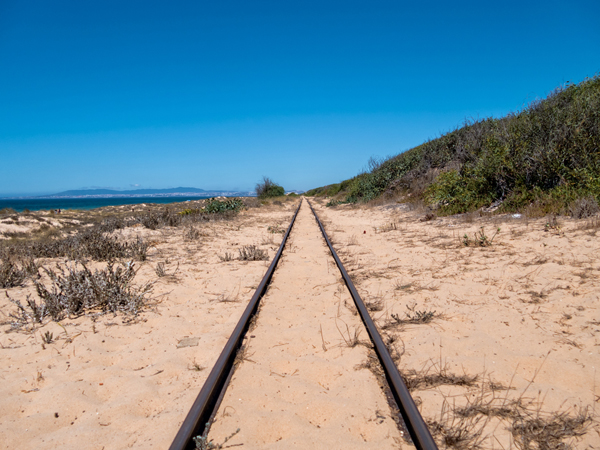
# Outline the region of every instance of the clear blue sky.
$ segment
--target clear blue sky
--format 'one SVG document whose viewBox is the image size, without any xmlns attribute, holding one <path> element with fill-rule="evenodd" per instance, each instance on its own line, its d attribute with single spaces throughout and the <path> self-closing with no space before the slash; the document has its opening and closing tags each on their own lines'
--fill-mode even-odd
<svg viewBox="0 0 600 450">
<path fill-rule="evenodd" d="M 215 0 L 162 1 L 0 0 L 0 195 L 51 193 L 74 188 L 108 187 L 121 189 L 190 186 L 208 189 L 251 189 L 266 174 L 288 189 L 307 189 L 349 178 L 365 167 L 369 157 L 397 154 L 449 130 L 471 117 L 501 116 L 545 95 L 566 81 L 577 82 L 600 71 L 600 1 L 480 1 L 303 1 Z"/>
</svg>

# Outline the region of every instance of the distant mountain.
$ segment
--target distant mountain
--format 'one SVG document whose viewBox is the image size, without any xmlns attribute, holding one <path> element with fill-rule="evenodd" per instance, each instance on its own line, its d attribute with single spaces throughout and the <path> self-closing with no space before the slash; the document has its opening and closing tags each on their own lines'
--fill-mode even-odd
<svg viewBox="0 0 600 450">
<path fill-rule="evenodd" d="M 92 189 L 70 190 L 47 196 L 52 197 L 58 196 L 62 197 L 69 196 L 90 196 L 107 195 L 112 196 L 121 195 L 128 196 L 133 195 L 137 196 L 161 194 L 187 194 L 194 193 L 202 195 L 206 192 L 205 190 L 191 187 L 177 187 L 179 188 L 163 189 L 146 189 L 126 190 L 122 191 L 107 189 Z"/>
<path fill-rule="evenodd" d="M 171 196 L 175 197 L 182 196 L 235 196 L 233 195 L 245 196 L 252 195 L 252 192 L 225 191 L 211 191 L 190 187 L 177 187 L 179 188 L 161 189 L 147 189 L 125 190 L 121 191 L 108 189 L 91 189 L 69 190 L 55 194 L 36 197 L 39 198 L 81 198 L 104 197 L 154 197 L 167 197 Z"/>
</svg>

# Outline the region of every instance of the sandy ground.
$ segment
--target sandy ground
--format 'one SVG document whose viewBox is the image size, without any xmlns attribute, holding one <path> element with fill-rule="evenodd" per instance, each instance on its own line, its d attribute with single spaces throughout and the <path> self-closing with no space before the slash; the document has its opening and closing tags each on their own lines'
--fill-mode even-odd
<svg viewBox="0 0 600 450">
<path fill-rule="evenodd" d="M 200 237 L 195 241 L 183 240 L 183 228 L 165 228 L 153 231 L 140 227 L 127 228 L 120 232 L 128 236 L 140 235 L 154 242 L 147 261 L 139 264 L 135 283 L 156 282 L 153 295 L 158 302 L 153 309 L 142 314 L 133 323 L 124 315 L 104 315 L 94 321 L 88 317 L 47 324 L 33 333 L 7 332 L 10 327 L 3 324 L 0 339 L 0 449 L 77 449 L 168 448 L 172 440 L 247 303 L 268 267 L 269 261 L 221 261 L 219 257 L 229 253 L 236 257 L 241 246 L 253 244 L 268 252 L 269 258 L 273 257 L 283 235 L 269 232 L 268 226 L 285 230 L 294 211 L 294 205 L 290 202 L 283 205 L 246 210 L 232 221 L 214 222 L 198 226 Z M 34 289 L 29 281 L 25 287 L 6 290 L 11 297 L 23 301 L 28 293 L 35 297 Z M 15 308 L 3 294 L 0 298 L 0 314 L 5 318 Z M 154 268 L 159 262 L 163 263 L 171 277 L 158 278 Z M 53 333 L 54 342 L 43 346 L 42 335 L 47 332 Z M 92 267 L 103 267 L 100 262 Z"/>
<path fill-rule="evenodd" d="M 558 412 L 564 417 L 591 416 L 580 436 L 565 436 L 560 442 L 579 448 L 600 448 L 600 439 L 595 412 L 600 386 L 596 386 L 600 339 L 600 263 L 599 220 L 559 219 L 557 224 L 550 219 L 531 220 L 510 215 L 484 219 L 472 215 L 423 221 L 424 212 L 411 212 L 407 206 L 398 204 L 363 209 L 346 206 L 317 209 L 363 299 L 377 306 L 372 314 L 384 336 L 403 354 L 398 366 L 405 377 L 421 383 L 412 391 L 424 416 L 439 432 L 437 436 L 440 441 L 461 430 L 470 437 L 463 442 L 469 449 L 476 444 L 489 448 L 539 448 L 519 434 L 519 425 L 535 425 L 536 418 L 550 425 Z M 499 231 L 489 246 L 477 246 L 481 231 L 490 240 L 499 227 Z M 427 324 L 409 323 L 413 319 L 432 313 L 435 318 Z M 470 406 L 472 417 L 460 416 L 458 409 Z M 471 386 L 457 386 L 472 377 Z M 501 407 L 505 407 L 504 417 L 499 417 Z"/>
<path fill-rule="evenodd" d="M 534 433 L 552 432 L 559 438 L 547 448 L 559 448 L 561 442 L 576 448 L 600 448 L 595 406 L 600 398 L 596 381 L 600 341 L 598 221 L 534 220 L 503 215 L 488 219 L 468 216 L 420 221 L 425 213 L 412 212 L 404 205 L 357 208 L 345 206 L 330 208 L 315 206 L 389 347 L 400 357 L 397 362 L 439 443 L 450 448 L 543 448 L 527 440 Z M 286 228 L 295 207 L 291 204 L 247 210 L 233 221 L 199 225 L 200 237 L 195 241 L 185 241 L 181 227 L 151 231 L 137 226 L 121 231 L 128 236 L 141 235 L 155 242 L 147 262 L 140 263 L 136 283 L 155 281 L 154 295 L 159 303 L 132 322 L 120 314 L 50 323 L 32 333 L 12 332 L 3 324 L 0 339 L 0 449 L 70 449 L 167 448 L 270 262 L 221 261 L 220 257 L 254 243 L 273 256 L 283 234 L 268 232 L 268 227 Z M 393 423 L 374 376 L 364 368 L 366 346 L 348 348 L 342 335 L 361 328 L 330 257 L 327 263 L 317 226 L 293 237 L 268 293 L 246 352 L 210 437 L 219 443 L 240 427 L 229 443 L 253 447 L 295 447 L 292 442 L 330 448 L 405 445 Z M 269 391 L 268 401 L 251 406 L 246 376 Z M 8 289 L 9 296 L 23 300 L 29 292 L 35 297 L 30 281 L 25 287 Z M 303 276 L 307 285 L 298 291 L 285 273 Z M 490 246 L 476 246 L 481 228 L 489 240 L 500 227 Z M 162 261 L 173 276 L 157 278 L 155 266 Z M 15 306 L 1 295 L 0 314 L 6 316 Z M 316 269 L 323 284 L 309 284 L 308 274 Z M 42 334 L 52 332 L 55 341 L 42 347 Z M 359 401 L 366 405 L 359 412 L 347 406 Z M 578 414 L 583 426 L 568 420 Z"/>
<path fill-rule="evenodd" d="M 239 432 L 227 444 L 241 444 L 248 449 L 299 449 L 332 448 L 362 449 L 371 448 L 388 449 L 401 447 L 402 439 L 384 395 L 374 375 L 368 369 L 357 369 L 367 358 L 367 348 L 357 343 L 355 338 L 369 340 L 359 316 L 354 315 L 353 301 L 344 283 L 308 206 L 304 201 L 268 293 L 261 302 L 260 310 L 244 351 L 244 360 L 237 368 L 224 398 L 209 436 L 216 443 L 221 443 L 239 428 Z"/>
</svg>

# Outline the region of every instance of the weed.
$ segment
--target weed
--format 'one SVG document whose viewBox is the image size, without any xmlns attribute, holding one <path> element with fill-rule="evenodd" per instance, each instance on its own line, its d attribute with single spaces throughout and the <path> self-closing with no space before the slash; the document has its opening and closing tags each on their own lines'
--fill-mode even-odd
<svg viewBox="0 0 600 450">
<path fill-rule="evenodd" d="M 145 261 L 147 258 L 147 252 L 150 246 L 150 243 L 146 242 L 139 235 L 135 241 L 128 245 L 128 247 L 126 243 L 126 247 L 129 251 L 129 256 L 133 258 L 138 261 Z"/>
<path fill-rule="evenodd" d="M 208 441 L 208 437 L 206 435 L 193 437 L 193 440 L 196 446 L 196 450 L 219 450 L 227 447 L 223 446 L 234 436 L 239 433 L 240 429 L 238 428 L 237 430 L 227 437 L 225 438 L 223 443 L 219 444 L 214 444 L 212 440 Z"/>
<path fill-rule="evenodd" d="M 155 272 L 158 277 L 166 277 L 167 275 L 167 273 L 165 269 L 164 263 L 160 262 L 156 264 L 155 271 Z"/>
<path fill-rule="evenodd" d="M 498 226 L 494 235 L 490 238 L 485 234 L 484 227 L 480 227 L 480 230 L 474 234 L 473 238 L 470 238 L 466 232 L 462 239 L 462 243 L 466 246 L 477 246 L 482 247 L 491 246 L 494 239 L 501 230 Z"/>
<path fill-rule="evenodd" d="M 359 338 L 361 330 L 356 326 L 354 329 L 352 334 L 350 330 L 346 323 L 344 323 L 346 327 L 346 335 L 342 332 L 337 324 L 337 319 L 336 321 L 336 327 L 338 331 L 342 337 L 346 346 L 352 348 L 353 348 L 362 343 Z"/>
<path fill-rule="evenodd" d="M 270 226 L 267 228 L 268 232 L 274 234 L 279 233 L 283 234 L 286 230 L 278 225 L 273 225 L 275 226 Z"/>
<path fill-rule="evenodd" d="M 195 359 L 194 359 L 190 365 L 188 366 L 188 370 L 196 371 L 198 372 L 202 371 L 206 369 L 207 368 L 197 363 Z"/>
<path fill-rule="evenodd" d="M 194 241 L 199 239 L 200 235 L 200 233 L 197 228 L 193 226 L 190 226 L 185 228 L 183 232 L 183 236 L 184 240 L 189 241 Z"/>
<path fill-rule="evenodd" d="M 63 265 L 57 264 L 57 271 L 43 268 L 51 282 L 49 288 L 39 280 L 34 280 L 37 294 L 41 302 L 39 305 L 28 296 L 27 301 L 28 309 L 18 301 L 7 296 L 18 308 L 17 314 L 10 314 L 14 320 L 12 328 L 18 328 L 29 323 L 42 323 L 45 317 L 49 316 L 53 321 L 59 321 L 66 317 L 75 317 L 85 314 L 90 311 L 113 312 L 119 311 L 129 314 L 137 315 L 148 302 L 147 296 L 153 288 L 152 282 L 139 287 L 133 286 L 132 281 L 136 274 L 133 262 L 116 265 L 110 260 L 105 269 L 91 272 L 84 263 L 72 262 Z"/>
<path fill-rule="evenodd" d="M 2 259 L 0 262 L 0 288 L 9 288 L 18 286 L 22 286 L 24 282 L 27 277 L 27 272 L 22 267 L 21 269 L 14 263 L 9 259 Z"/>
<path fill-rule="evenodd" d="M 393 326 L 412 324 L 424 324 L 431 323 L 435 319 L 443 316 L 435 311 L 420 310 L 416 310 L 416 305 L 410 306 L 407 305 L 407 311 L 402 319 L 398 314 L 391 314 L 392 320 L 383 326 L 389 328 Z"/>
<path fill-rule="evenodd" d="M 592 217 L 600 212 L 600 208 L 597 201 L 595 197 L 591 196 L 578 199 L 571 203 L 568 208 L 569 214 L 573 217 L 579 219 Z"/>
<path fill-rule="evenodd" d="M 26 301 L 28 308 L 21 304 L 19 300 L 12 299 L 6 291 L 6 296 L 8 300 L 17 306 L 17 311 L 9 313 L 11 329 L 16 330 L 20 329 L 29 325 L 33 328 L 37 324 L 41 324 L 46 316 L 47 314 L 47 309 L 43 303 L 39 305 L 32 299 L 30 295 L 27 294 Z"/>
<path fill-rule="evenodd" d="M 46 331 L 42 336 L 42 341 L 46 344 L 51 344 L 53 341 L 53 333 Z"/>
<path fill-rule="evenodd" d="M 382 311 L 384 308 L 384 303 L 382 299 L 378 299 L 376 300 L 371 301 L 367 301 L 366 300 L 365 305 L 369 311 L 375 312 L 378 311 Z"/>
<path fill-rule="evenodd" d="M 350 246 L 354 245 L 358 245 L 358 240 L 356 235 L 352 235 L 349 239 L 347 245 Z"/>
<path fill-rule="evenodd" d="M 264 236 L 261 241 L 261 245 L 274 245 L 275 243 L 274 236 L 271 234 Z"/>
<path fill-rule="evenodd" d="M 224 256 L 222 256 L 218 255 L 219 259 L 223 262 L 231 261 L 233 260 L 233 256 L 231 253 L 227 252 L 225 252 Z"/>
<path fill-rule="evenodd" d="M 564 442 L 565 439 L 572 438 L 584 435 L 592 421 L 592 416 L 587 408 L 580 408 L 574 416 L 570 415 L 566 412 L 559 412 L 544 415 L 537 411 L 534 413 L 529 413 L 523 410 L 513 422 L 509 429 L 512 434 L 518 448 L 522 450 L 535 450 L 570 449 L 575 448 Z"/>
<path fill-rule="evenodd" d="M 417 390 L 429 389 L 444 385 L 461 386 L 468 387 L 475 386 L 479 378 L 479 375 L 470 375 L 464 374 L 460 375 L 454 374 L 449 372 L 447 367 L 433 362 L 423 370 L 419 372 L 414 370 L 409 370 L 401 371 L 408 389 L 412 391 Z"/>
<path fill-rule="evenodd" d="M 552 230 L 560 232 L 561 226 L 556 215 L 554 214 L 550 216 L 549 216 L 545 224 L 544 229 L 547 232 Z"/>
<path fill-rule="evenodd" d="M 396 222 L 392 222 L 390 223 L 385 225 L 379 228 L 379 231 L 382 232 L 387 232 L 394 231 L 398 230 L 398 226 Z"/>
<path fill-rule="evenodd" d="M 149 245 L 140 236 L 132 243 L 121 243 L 114 237 L 107 234 L 103 230 L 106 226 L 101 225 L 84 229 L 72 235 L 57 239 L 47 236 L 37 239 L 32 239 L 28 241 L 19 241 L 13 244 L 4 244 L 0 247 L 0 251 L 5 254 L 16 255 L 21 258 L 27 259 L 38 258 L 49 258 L 64 257 L 72 259 L 79 259 L 88 258 L 98 261 L 107 261 L 111 259 L 128 258 L 139 260 L 145 260 Z M 31 273 L 36 271 L 30 263 Z"/>
<path fill-rule="evenodd" d="M 594 230 L 590 232 L 592 233 L 590 234 L 594 235 L 596 230 L 600 229 L 600 218 L 596 217 L 593 217 L 589 219 L 589 220 L 582 224 L 579 224 L 577 227 L 578 230 Z"/>
<path fill-rule="evenodd" d="M 452 409 L 445 398 L 444 400 L 440 420 L 428 420 L 427 424 L 433 436 L 443 443 L 445 447 L 460 450 L 469 450 L 481 448 L 481 443 L 484 437 L 482 436 L 486 420 L 485 416 L 458 417 L 452 413 Z"/>
<path fill-rule="evenodd" d="M 257 261 L 268 260 L 268 255 L 267 251 L 261 249 L 254 245 L 249 245 L 238 249 L 239 255 L 239 260 L 244 261 Z"/>
</svg>

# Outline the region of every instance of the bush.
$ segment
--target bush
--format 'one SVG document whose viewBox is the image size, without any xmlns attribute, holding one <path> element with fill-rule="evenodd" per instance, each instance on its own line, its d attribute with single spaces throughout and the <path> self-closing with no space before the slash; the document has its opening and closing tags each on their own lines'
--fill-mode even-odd
<svg viewBox="0 0 600 450">
<path fill-rule="evenodd" d="M 254 245 L 249 245 L 238 249 L 239 253 L 239 260 L 244 261 L 257 261 L 268 260 L 268 255 L 267 251 L 261 249 Z"/>
<path fill-rule="evenodd" d="M 258 198 L 264 199 L 267 198 L 283 196 L 285 192 L 283 187 L 276 184 L 270 179 L 267 177 L 263 177 L 263 181 L 257 184 L 255 190 Z"/>
<path fill-rule="evenodd" d="M 116 265 L 112 262 L 108 262 L 106 269 L 92 272 L 83 263 L 71 262 L 65 265 L 57 265 L 57 271 L 43 268 L 52 284 L 48 287 L 38 280 L 34 281 L 40 305 L 28 295 L 26 307 L 18 301 L 8 297 L 18 308 L 17 312 L 10 315 L 13 320 L 13 328 L 18 328 L 30 324 L 42 323 L 47 316 L 56 322 L 68 317 L 77 317 L 91 311 L 102 312 L 121 312 L 137 315 L 147 303 L 147 296 L 152 289 L 153 284 L 146 284 L 140 287 L 133 286 L 132 281 L 136 274 L 133 262 Z"/>
<path fill-rule="evenodd" d="M 577 85 L 567 85 L 552 92 L 546 99 L 533 102 L 523 110 L 498 119 L 492 118 L 466 122 L 463 126 L 394 157 L 371 165 L 371 170 L 344 182 L 347 186 L 341 190 L 351 202 L 368 201 L 382 195 L 392 195 L 397 191 L 423 195 L 425 200 L 440 207 L 440 212 L 447 214 L 470 211 L 497 201 L 502 202 L 501 211 L 513 211 L 541 201 L 545 206 L 558 212 L 579 198 L 600 199 L 600 86 L 600 74 Z M 336 190 L 332 186 L 307 192 L 314 195 Z"/>
<path fill-rule="evenodd" d="M 573 202 L 569 207 L 569 214 L 573 217 L 579 219 L 591 217 L 599 213 L 600 212 L 600 208 L 595 198 L 591 196 L 587 197 L 581 198 Z"/>
<path fill-rule="evenodd" d="M 149 244 L 139 237 L 133 243 L 121 242 L 116 238 L 109 235 L 102 231 L 102 226 L 95 226 L 83 230 L 73 235 L 57 239 L 46 238 L 35 240 L 10 243 L 0 243 L 0 256 L 5 259 L 12 255 L 22 258 L 47 258 L 66 257 L 72 259 L 83 259 L 88 258 L 98 261 L 105 261 L 113 259 L 130 258 L 142 261 L 146 259 L 146 254 Z"/>
<path fill-rule="evenodd" d="M 17 265 L 8 259 L 2 259 L 0 262 L 0 288 L 10 288 L 20 286 L 22 286 L 27 276 L 27 274 L 24 268 L 19 269 Z"/>
<path fill-rule="evenodd" d="M 212 198 L 207 201 L 207 202 L 202 211 L 210 214 L 228 212 L 238 212 L 245 206 L 241 199 L 237 198 L 231 198 L 223 200 Z"/>
</svg>

